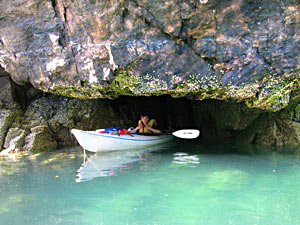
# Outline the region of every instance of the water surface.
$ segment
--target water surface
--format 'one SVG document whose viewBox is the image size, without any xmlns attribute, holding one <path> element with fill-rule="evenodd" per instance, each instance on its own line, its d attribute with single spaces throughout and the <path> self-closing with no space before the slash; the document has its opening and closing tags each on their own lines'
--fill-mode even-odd
<svg viewBox="0 0 300 225">
<path fill-rule="evenodd" d="M 268 148 L 258 146 L 216 145 L 185 141 L 178 141 L 164 146 L 146 149 L 142 151 L 116 152 L 101 154 L 88 154 L 88 158 L 84 160 L 81 147 L 60 150 L 52 153 L 32 154 L 0 159 L 0 218 L 1 224 L 121 224 L 168 224 L 172 225 L 193 224 L 245 224 L 281 225 L 300 224 L 300 156 L 296 154 L 288 154 L 270 153 Z"/>
</svg>

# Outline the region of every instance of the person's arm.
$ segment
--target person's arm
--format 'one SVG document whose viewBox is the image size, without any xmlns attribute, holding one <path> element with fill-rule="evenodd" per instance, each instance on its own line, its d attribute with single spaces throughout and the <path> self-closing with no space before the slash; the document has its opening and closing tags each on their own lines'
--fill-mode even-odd
<svg viewBox="0 0 300 225">
<path fill-rule="evenodd" d="M 153 132 L 154 133 L 161 133 L 161 131 L 157 129 L 152 128 L 152 127 L 147 124 L 146 123 L 145 128 Z"/>
<path fill-rule="evenodd" d="M 142 123 L 142 122 L 141 123 L 140 120 L 138 125 L 134 130 L 133 128 L 132 132 L 135 132 L 140 129 L 144 127 Z"/>
</svg>

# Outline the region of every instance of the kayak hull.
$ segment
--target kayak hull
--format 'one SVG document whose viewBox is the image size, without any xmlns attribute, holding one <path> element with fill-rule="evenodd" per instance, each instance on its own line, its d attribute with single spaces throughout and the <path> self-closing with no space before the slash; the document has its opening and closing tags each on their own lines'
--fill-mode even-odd
<svg viewBox="0 0 300 225">
<path fill-rule="evenodd" d="M 92 152 L 110 151 L 119 150 L 126 150 L 144 148 L 150 146 L 157 145 L 168 141 L 172 139 L 172 135 L 150 135 L 132 134 L 116 135 L 103 133 L 99 133 L 95 131 L 85 131 L 76 129 L 72 129 L 71 132 L 76 138 L 79 144 L 85 149 Z"/>
</svg>

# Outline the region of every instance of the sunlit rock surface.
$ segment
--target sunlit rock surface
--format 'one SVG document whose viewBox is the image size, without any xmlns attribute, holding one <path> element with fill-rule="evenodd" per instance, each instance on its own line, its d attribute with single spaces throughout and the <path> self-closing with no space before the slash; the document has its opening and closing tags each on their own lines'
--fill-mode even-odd
<svg viewBox="0 0 300 225">
<path fill-rule="evenodd" d="M 140 112 L 144 110 L 145 103 L 152 107 L 147 108 L 157 118 L 163 118 L 160 124 L 163 129 L 177 129 L 192 127 L 200 129 L 202 137 L 211 137 L 253 143 L 272 145 L 300 144 L 300 132 L 300 78 L 299 74 L 300 50 L 300 7 L 298 1 L 292 0 L 285 1 L 211 0 L 150 0 L 74 0 L 13 0 L 0 2 L 0 148 L 7 152 L 22 150 L 34 150 L 38 151 L 73 144 L 74 140 L 69 131 L 70 128 L 93 129 L 114 126 L 134 126 Z M 148 98 L 144 96 L 162 96 Z"/>
<path fill-rule="evenodd" d="M 267 1 L 257 1 L 236 0 L 228 1 L 212 0 L 200 1 L 138 0 L 134 1 L 107 0 L 103 1 L 35 0 L 15 0 L 7 2 L 3 0 L 0 4 L 1 19 L 0 24 L 0 64 L 12 77 L 16 83 L 23 85 L 29 82 L 36 88 L 61 95 L 84 98 L 112 98 L 122 95 L 131 95 L 135 96 L 168 94 L 177 97 L 186 96 L 193 99 L 213 98 L 218 99 L 233 99 L 237 101 L 245 101 L 248 106 L 274 111 L 286 107 L 290 101 L 299 96 L 299 61 L 300 45 L 299 24 L 300 16 L 299 5 L 296 0 L 282 1 L 277 0 Z"/>
</svg>

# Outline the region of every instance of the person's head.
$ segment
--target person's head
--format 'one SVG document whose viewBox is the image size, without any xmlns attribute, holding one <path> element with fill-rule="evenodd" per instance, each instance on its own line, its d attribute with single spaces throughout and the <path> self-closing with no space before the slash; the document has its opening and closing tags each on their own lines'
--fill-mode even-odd
<svg viewBox="0 0 300 225">
<path fill-rule="evenodd" d="M 148 122 L 150 117 L 149 116 L 148 114 L 141 114 L 141 120 L 146 120 L 144 121 Z"/>
</svg>

